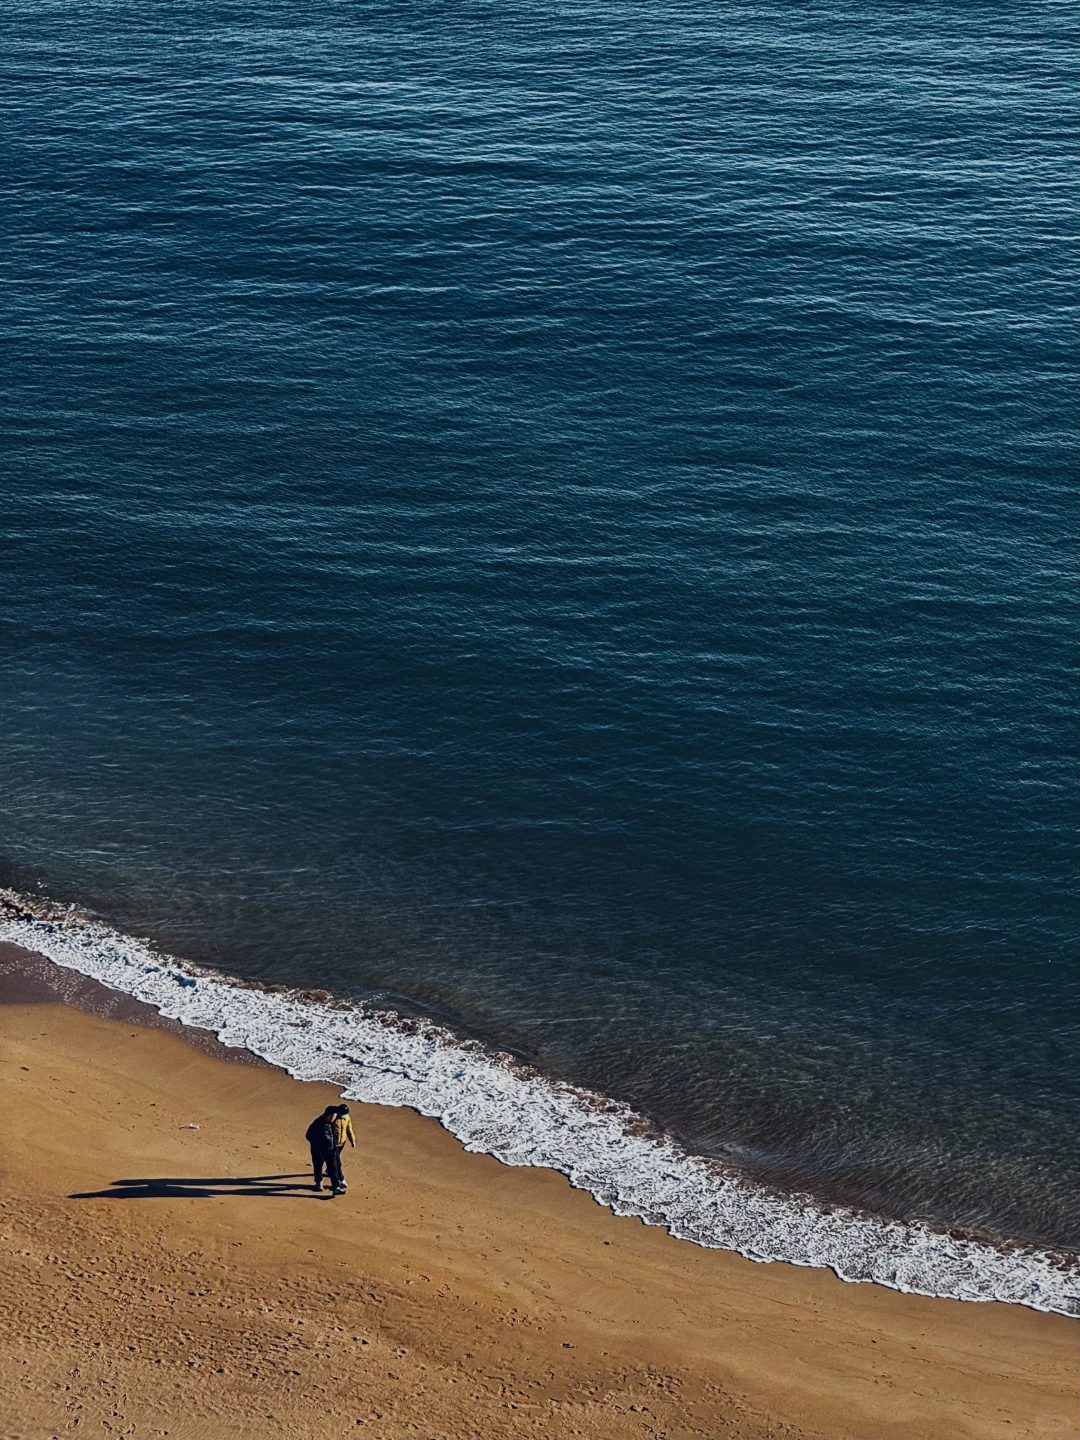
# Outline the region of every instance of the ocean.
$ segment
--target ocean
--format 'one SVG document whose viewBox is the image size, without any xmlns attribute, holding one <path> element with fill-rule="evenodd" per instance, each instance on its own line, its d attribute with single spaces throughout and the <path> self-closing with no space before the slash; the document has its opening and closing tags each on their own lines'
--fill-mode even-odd
<svg viewBox="0 0 1080 1440">
<path fill-rule="evenodd" d="M 563 1169 L 605 1201 L 698 1240 L 928 1292 L 1080 1310 L 1075 823 L 1075 41 L 1065 4 L 632 3 L 355 5 L 13 0 L 3 61 L 3 560 L 0 839 L 5 884 L 89 908 L 99 920 L 67 931 L 12 914 L 0 931 L 358 1095 L 437 1113 L 474 1148 Z M 292 990 L 326 991 L 302 1013 Z"/>
</svg>

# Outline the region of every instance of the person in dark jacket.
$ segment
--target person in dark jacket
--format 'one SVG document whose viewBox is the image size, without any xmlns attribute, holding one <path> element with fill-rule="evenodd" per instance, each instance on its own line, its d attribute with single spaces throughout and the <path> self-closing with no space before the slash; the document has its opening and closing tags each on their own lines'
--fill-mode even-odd
<svg viewBox="0 0 1080 1440">
<path fill-rule="evenodd" d="M 338 1188 L 339 1164 L 335 1164 L 336 1132 L 337 1106 L 328 1106 L 323 1113 L 312 1122 L 304 1135 L 310 1146 L 315 1191 L 321 1190 L 324 1168 L 335 1192 Z"/>
</svg>

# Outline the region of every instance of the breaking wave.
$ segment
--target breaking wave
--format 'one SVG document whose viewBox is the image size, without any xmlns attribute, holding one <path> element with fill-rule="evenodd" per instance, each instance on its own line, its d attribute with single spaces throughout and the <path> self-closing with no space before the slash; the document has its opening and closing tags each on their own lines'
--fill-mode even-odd
<svg viewBox="0 0 1080 1440">
<path fill-rule="evenodd" d="M 430 1023 L 336 999 L 327 992 L 253 986 L 164 955 L 142 940 L 126 936 L 91 917 L 9 892 L 0 893 L 0 939 L 25 947 L 154 1007 L 167 1017 L 211 1031 L 226 1045 L 245 1048 L 302 1080 L 331 1082 L 356 1101 L 408 1107 L 438 1119 L 468 1150 L 489 1153 L 508 1165 L 554 1168 L 619 1215 L 632 1215 L 699 1245 L 736 1251 L 749 1259 L 829 1268 L 846 1281 L 872 1282 L 910 1293 L 967 1300 L 1019 1303 L 1041 1311 L 1080 1316 L 1080 1272 L 1075 1258 L 1027 1248 L 1005 1248 L 917 1223 L 898 1222 L 758 1185 L 719 1163 L 690 1155 L 661 1135 L 628 1108 L 590 1092 L 554 1082 L 535 1071 Z"/>
</svg>

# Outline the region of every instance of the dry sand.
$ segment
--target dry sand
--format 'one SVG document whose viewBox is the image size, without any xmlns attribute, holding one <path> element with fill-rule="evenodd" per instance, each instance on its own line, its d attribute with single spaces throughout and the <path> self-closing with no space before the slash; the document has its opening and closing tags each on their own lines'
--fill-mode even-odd
<svg viewBox="0 0 1080 1440">
<path fill-rule="evenodd" d="M 1074 1437 L 1079 1435 L 1077 1322 L 1016 1307 L 931 1300 L 839 1281 L 828 1272 L 750 1263 L 729 1253 L 699 1249 L 631 1219 L 618 1219 L 552 1172 L 504 1167 L 489 1157 L 468 1154 L 436 1123 L 407 1111 L 353 1105 L 360 1148 L 345 1155 L 351 1193 L 335 1200 L 311 1191 L 302 1131 L 336 1092 L 257 1064 L 235 1064 L 213 1040 L 201 1048 L 128 1002 L 111 999 L 92 1015 L 58 1002 L 40 977 L 16 984 L 11 964 L 0 982 L 12 1002 L 0 1007 L 2 1128 L 0 1434 L 8 1440 L 49 1436 L 292 1437 L 594 1437 L 927 1437 Z M 80 1004 L 94 988 L 78 981 Z"/>
</svg>

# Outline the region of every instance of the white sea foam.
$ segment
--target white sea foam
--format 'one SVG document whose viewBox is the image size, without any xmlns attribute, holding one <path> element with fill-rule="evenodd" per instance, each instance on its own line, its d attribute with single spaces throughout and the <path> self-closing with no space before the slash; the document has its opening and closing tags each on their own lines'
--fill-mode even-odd
<svg viewBox="0 0 1080 1440">
<path fill-rule="evenodd" d="M 699 1245 L 734 1250 L 751 1259 L 830 1268 L 844 1280 L 874 1282 L 907 1292 L 973 1301 L 1005 1301 L 1069 1315 L 1080 1315 L 1080 1272 L 1053 1256 L 1032 1250 L 1004 1250 L 914 1224 L 891 1222 L 841 1208 L 826 1208 L 806 1195 L 778 1195 L 685 1153 L 667 1140 L 642 1135 L 639 1119 L 623 1107 L 548 1080 L 422 1022 L 395 1023 L 394 1017 L 352 1005 L 248 987 L 178 961 L 90 919 L 65 925 L 33 916 L 18 902 L 0 920 L 0 938 L 23 946 L 155 1007 L 164 1015 L 212 1031 L 227 1045 L 245 1048 L 303 1080 L 330 1081 L 357 1101 L 411 1107 L 438 1120 L 470 1150 L 490 1153 L 506 1164 L 554 1168 L 620 1215 L 634 1215 Z"/>
</svg>

